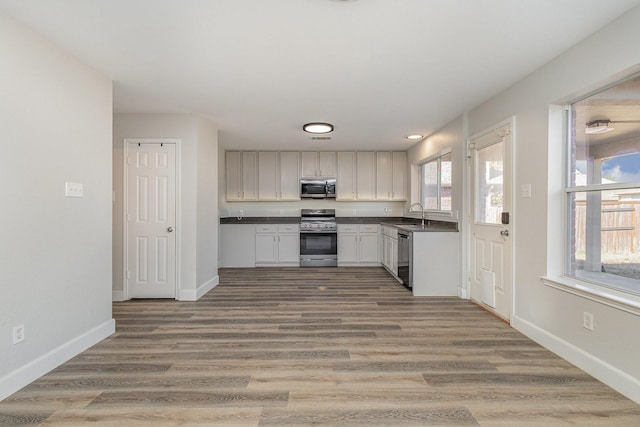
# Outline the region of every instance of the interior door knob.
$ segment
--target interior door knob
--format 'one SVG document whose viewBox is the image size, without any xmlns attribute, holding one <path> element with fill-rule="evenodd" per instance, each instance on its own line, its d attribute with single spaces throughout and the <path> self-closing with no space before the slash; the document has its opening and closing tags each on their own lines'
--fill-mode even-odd
<svg viewBox="0 0 640 427">
<path fill-rule="evenodd" d="M 509 236 L 509 230 L 507 229 L 500 231 L 500 235 L 505 237 Z"/>
<path fill-rule="evenodd" d="M 167 230 L 167 232 L 173 232 L 173 228 L 172 227 L 168 227 Z"/>
</svg>

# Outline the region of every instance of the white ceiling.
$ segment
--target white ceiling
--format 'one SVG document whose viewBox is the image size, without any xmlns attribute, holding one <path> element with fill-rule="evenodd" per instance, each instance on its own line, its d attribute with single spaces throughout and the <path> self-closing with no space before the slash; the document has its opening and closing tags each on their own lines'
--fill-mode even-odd
<svg viewBox="0 0 640 427">
<path fill-rule="evenodd" d="M 114 108 L 116 112 L 163 112 L 196 113 L 210 118 L 220 131 L 220 143 L 227 148 L 243 149 L 404 150 L 413 144 L 404 140 L 404 135 L 416 132 L 429 135 L 452 119 L 503 90 L 640 2 L 640 0 L 364 0 L 350 2 L 331 0 L 0 0 L 0 8 L 114 79 Z M 301 129 L 302 123 L 325 120 L 336 125 L 330 141 L 312 141 Z"/>
</svg>

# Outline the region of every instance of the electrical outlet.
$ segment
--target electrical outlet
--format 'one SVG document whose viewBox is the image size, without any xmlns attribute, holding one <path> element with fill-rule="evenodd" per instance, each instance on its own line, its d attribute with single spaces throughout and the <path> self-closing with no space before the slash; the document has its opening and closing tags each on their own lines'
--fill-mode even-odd
<svg viewBox="0 0 640 427">
<path fill-rule="evenodd" d="M 24 325 L 18 325 L 20 326 L 15 326 L 13 329 L 13 344 L 17 344 L 20 342 L 24 341 L 25 336 L 24 333 Z"/>
<path fill-rule="evenodd" d="M 78 183 L 66 182 L 65 185 L 65 196 L 68 197 L 83 197 L 83 185 L 82 183 Z"/>
<path fill-rule="evenodd" d="M 588 312 L 583 312 L 583 327 L 588 330 L 593 331 L 594 329 L 594 321 L 593 314 Z"/>
</svg>

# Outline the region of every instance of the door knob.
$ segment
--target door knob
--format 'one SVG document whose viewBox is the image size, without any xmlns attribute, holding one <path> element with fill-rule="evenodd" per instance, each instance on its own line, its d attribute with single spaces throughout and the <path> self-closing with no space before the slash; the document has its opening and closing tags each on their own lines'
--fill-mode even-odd
<svg viewBox="0 0 640 427">
<path fill-rule="evenodd" d="M 507 229 L 500 231 L 500 235 L 505 237 L 509 236 L 509 230 Z"/>
<path fill-rule="evenodd" d="M 167 230 L 167 232 L 173 232 L 173 228 L 172 227 L 168 227 Z"/>
</svg>

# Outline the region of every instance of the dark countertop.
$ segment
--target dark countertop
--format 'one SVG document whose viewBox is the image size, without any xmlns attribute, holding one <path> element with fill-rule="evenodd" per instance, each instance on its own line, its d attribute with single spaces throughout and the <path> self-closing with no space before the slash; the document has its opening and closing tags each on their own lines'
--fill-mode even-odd
<svg viewBox="0 0 640 427">
<path fill-rule="evenodd" d="M 300 217 L 242 217 L 242 220 L 235 217 L 225 217 L 220 219 L 220 224 L 300 224 Z"/>
<path fill-rule="evenodd" d="M 411 232 L 458 232 L 458 224 L 453 222 L 438 221 L 430 220 L 425 220 L 425 226 L 422 228 L 420 220 L 414 220 L 414 222 L 408 223 L 407 222 L 401 223 L 392 223 L 382 222 L 381 225 L 391 226 L 400 230 Z"/>
<path fill-rule="evenodd" d="M 407 231 L 418 232 L 441 232 L 445 231 L 456 232 L 458 231 L 457 223 L 431 220 L 426 221 L 427 226 L 424 228 L 416 228 L 415 225 L 420 225 L 420 220 L 415 218 L 395 217 L 336 217 L 337 224 L 379 224 L 391 226 Z M 241 219 L 234 217 L 226 217 L 220 218 L 220 224 L 296 224 L 300 222 L 300 217 L 272 217 L 244 217 Z"/>
</svg>

